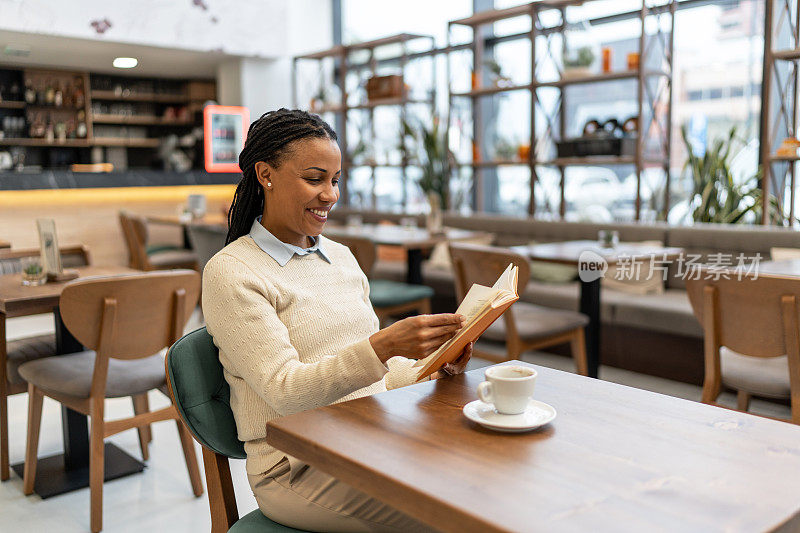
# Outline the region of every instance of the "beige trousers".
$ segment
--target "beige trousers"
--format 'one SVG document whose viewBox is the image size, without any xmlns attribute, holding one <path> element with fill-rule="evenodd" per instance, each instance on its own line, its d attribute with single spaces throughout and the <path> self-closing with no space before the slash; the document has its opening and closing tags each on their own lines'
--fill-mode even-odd
<svg viewBox="0 0 800 533">
<path fill-rule="evenodd" d="M 292 458 L 291 462 L 285 458 L 267 473 L 260 475 L 248 475 L 248 479 L 260 509 L 264 515 L 274 521 L 297 529 L 320 532 L 430 532 L 434 530 L 411 517 L 316 469 Z"/>
</svg>

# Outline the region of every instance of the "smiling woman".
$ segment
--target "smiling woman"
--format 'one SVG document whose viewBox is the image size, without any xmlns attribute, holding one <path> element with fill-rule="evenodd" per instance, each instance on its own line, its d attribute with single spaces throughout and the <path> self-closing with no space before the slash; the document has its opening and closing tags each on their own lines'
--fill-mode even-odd
<svg viewBox="0 0 800 533">
<path fill-rule="evenodd" d="M 425 357 L 454 335 L 463 324 L 463 317 L 452 314 L 427 315 L 405 318 L 380 331 L 369 298 L 369 282 L 348 248 L 321 236 L 329 212 L 339 198 L 341 155 L 333 129 L 317 116 L 301 111 L 283 109 L 268 113 L 252 124 L 238 162 L 243 172 L 229 216 L 228 244 L 206 264 L 203 275 L 203 308 L 208 330 L 214 338 L 231 392 L 231 406 L 237 425 L 238 438 L 245 442 L 248 478 L 262 512 L 274 521 L 306 531 L 421 531 L 427 528 L 406 515 L 266 444 L 266 422 L 278 417 L 411 384 L 417 379 L 412 360 Z M 458 361 L 444 368 L 444 374 L 461 373 L 473 350 L 468 346 Z"/>
</svg>

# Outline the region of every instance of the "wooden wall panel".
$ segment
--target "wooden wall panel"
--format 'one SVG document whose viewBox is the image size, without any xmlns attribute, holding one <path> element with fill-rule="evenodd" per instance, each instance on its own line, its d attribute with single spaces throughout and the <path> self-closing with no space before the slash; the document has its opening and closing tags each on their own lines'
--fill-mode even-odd
<svg viewBox="0 0 800 533">
<path fill-rule="evenodd" d="M 219 212 L 230 204 L 236 186 L 230 185 L 147 187 L 26 191 L 0 191 L 0 240 L 10 241 L 12 248 L 39 247 L 36 223 L 36 218 L 54 218 L 60 245 L 83 244 L 89 247 L 93 265 L 127 265 L 127 251 L 118 220 L 118 212 L 122 209 L 145 215 L 173 215 L 179 212 L 189 194 L 206 194 L 208 212 Z M 178 227 L 150 225 L 150 243 L 182 243 L 182 233 Z"/>
</svg>

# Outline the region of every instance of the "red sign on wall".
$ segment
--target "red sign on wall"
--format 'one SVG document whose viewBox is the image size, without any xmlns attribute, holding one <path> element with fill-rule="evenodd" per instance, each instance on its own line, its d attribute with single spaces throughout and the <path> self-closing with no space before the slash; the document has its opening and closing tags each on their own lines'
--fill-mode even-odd
<svg viewBox="0 0 800 533">
<path fill-rule="evenodd" d="M 209 105 L 204 108 L 205 171 L 210 172 L 240 172 L 238 161 L 239 154 L 243 148 L 249 124 L 249 111 L 246 107 L 232 106 Z"/>
</svg>

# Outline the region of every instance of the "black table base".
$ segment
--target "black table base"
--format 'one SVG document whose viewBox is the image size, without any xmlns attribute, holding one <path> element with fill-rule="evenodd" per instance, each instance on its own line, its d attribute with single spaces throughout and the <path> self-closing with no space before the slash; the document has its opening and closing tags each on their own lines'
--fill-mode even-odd
<svg viewBox="0 0 800 533">
<path fill-rule="evenodd" d="M 34 486 L 34 490 L 40 497 L 44 499 L 84 488 L 89 487 L 90 471 L 88 463 L 80 467 L 66 468 L 66 462 L 64 453 L 38 459 L 36 480 Z M 106 442 L 104 452 L 105 458 L 104 481 L 108 481 L 143 471 L 146 465 L 137 460 L 112 443 Z M 24 473 L 24 463 L 19 463 L 10 466 L 22 479 Z"/>
<path fill-rule="evenodd" d="M 407 249 L 407 283 L 419 285 L 423 283 L 422 271 L 423 253 L 422 249 Z"/>
<path fill-rule="evenodd" d="M 595 280 L 588 282 L 581 281 L 580 306 L 580 311 L 589 318 L 589 323 L 585 329 L 587 359 L 588 375 L 594 378 L 598 377 L 600 359 L 599 355 L 600 343 L 600 292 L 601 282 L 599 278 Z"/>
</svg>

